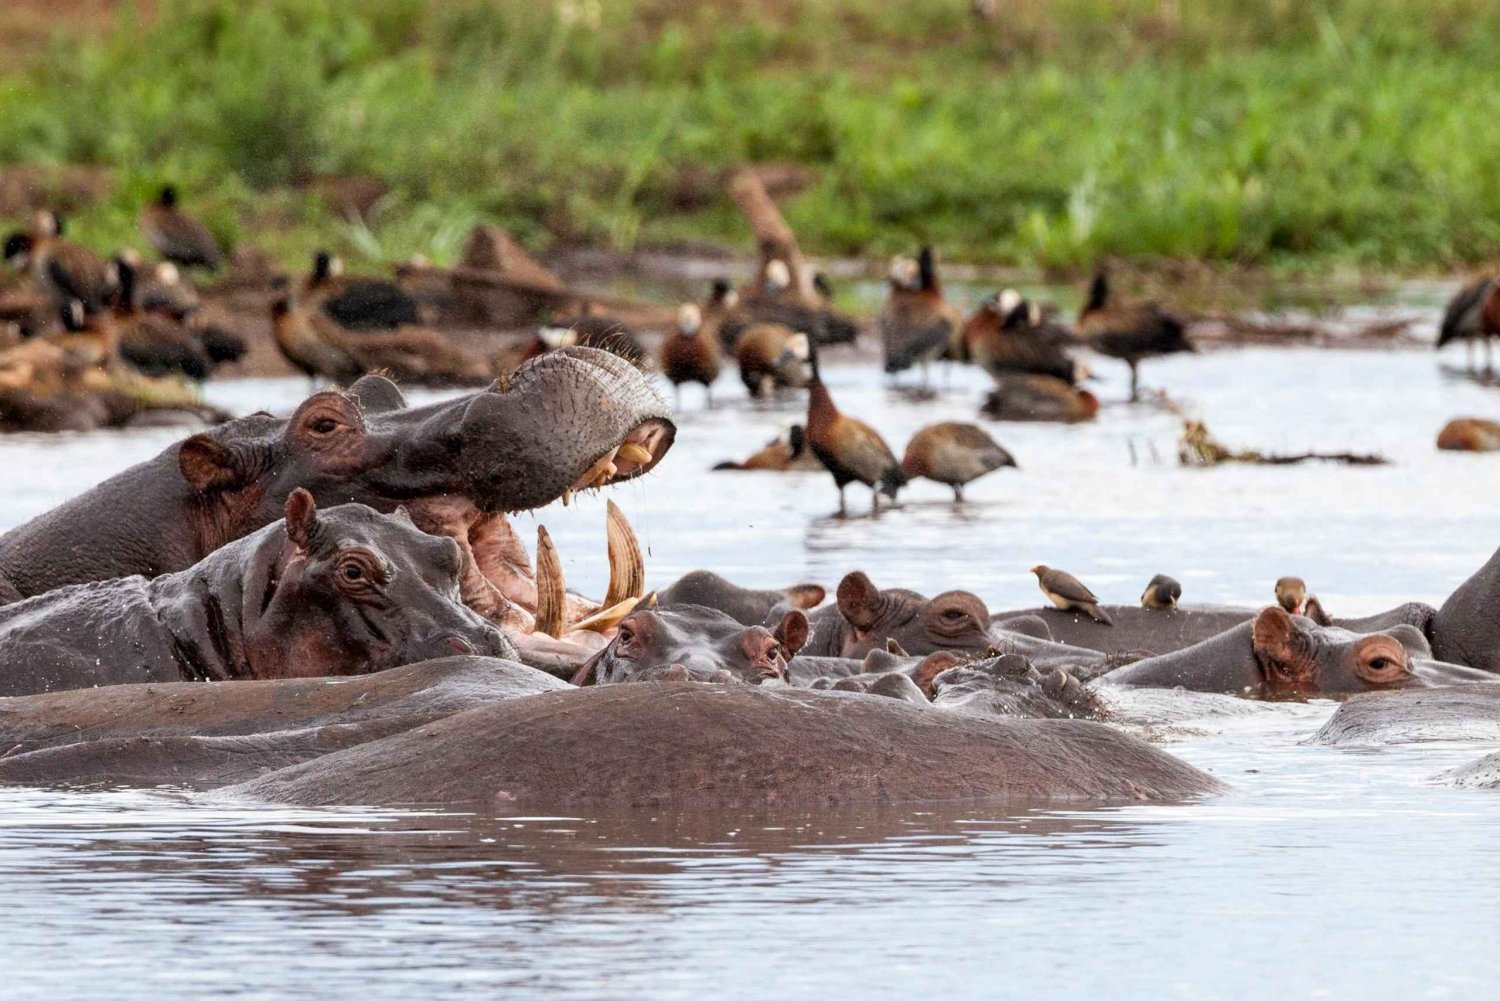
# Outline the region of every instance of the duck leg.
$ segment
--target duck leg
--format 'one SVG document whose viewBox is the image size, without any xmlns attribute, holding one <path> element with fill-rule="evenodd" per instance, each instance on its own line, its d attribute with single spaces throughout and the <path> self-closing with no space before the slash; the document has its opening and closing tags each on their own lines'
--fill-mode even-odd
<svg viewBox="0 0 1500 1001">
<path fill-rule="evenodd" d="M 1131 359 L 1128 363 L 1131 371 L 1131 384 L 1130 403 L 1138 402 L 1139 397 L 1138 374 L 1138 363 Z"/>
</svg>

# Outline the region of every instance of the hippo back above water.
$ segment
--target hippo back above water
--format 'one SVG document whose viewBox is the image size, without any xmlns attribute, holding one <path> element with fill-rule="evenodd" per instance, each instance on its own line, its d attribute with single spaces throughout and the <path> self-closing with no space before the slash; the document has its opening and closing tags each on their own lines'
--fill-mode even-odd
<svg viewBox="0 0 1500 1001">
<path fill-rule="evenodd" d="M 318 512 L 310 493 L 296 489 L 286 501 L 285 519 L 215 551 L 190 569 L 150 579 L 138 576 L 62 588 L 0 609 L 0 695 L 11 696 L 74 688 L 143 682 L 265 679 L 365 673 L 440 656 L 471 653 L 515 657 L 504 634 L 459 602 L 460 555 L 456 542 L 420 532 L 404 514 L 384 515 L 362 505 L 342 505 Z"/>
</svg>

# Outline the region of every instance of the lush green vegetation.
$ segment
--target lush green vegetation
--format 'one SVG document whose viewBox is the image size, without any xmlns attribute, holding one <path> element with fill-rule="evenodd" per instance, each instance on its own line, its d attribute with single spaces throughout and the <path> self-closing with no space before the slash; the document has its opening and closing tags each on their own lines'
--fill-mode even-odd
<svg viewBox="0 0 1500 1001">
<path fill-rule="evenodd" d="M 744 226 L 725 201 L 695 195 L 686 181 L 742 161 L 796 161 L 815 167 L 816 183 L 786 204 L 788 217 L 812 251 L 882 255 L 927 239 L 955 258 L 1060 266 L 1084 265 L 1102 256 L 1191 258 L 1282 267 L 1430 270 L 1491 258 L 1500 244 L 1500 0 L 995 0 L 990 20 L 975 17 L 965 0 L 770 0 L 766 3 L 603 0 L 167 0 L 144 25 L 126 12 L 113 33 L 84 42 L 66 38 L 0 80 L 0 163 L 102 164 L 116 171 L 112 194 L 76 219 L 77 232 L 106 243 L 131 237 L 136 207 L 163 179 L 173 179 L 223 236 L 258 239 L 284 255 L 327 240 L 368 258 L 451 257 L 468 223 L 479 216 L 509 225 L 530 243 L 579 238 L 622 246 L 679 239 L 744 240 Z M 393 189 L 376 228 L 334 222 L 299 184 L 315 173 L 375 174 Z"/>
</svg>

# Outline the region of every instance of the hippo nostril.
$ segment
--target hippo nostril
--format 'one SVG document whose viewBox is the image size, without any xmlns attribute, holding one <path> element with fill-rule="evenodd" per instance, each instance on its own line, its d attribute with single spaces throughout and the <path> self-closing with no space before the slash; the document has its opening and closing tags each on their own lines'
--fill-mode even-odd
<svg viewBox="0 0 1500 1001">
<path fill-rule="evenodd" d="M 467 641 L 462 638 L 455 636 L 449 636 L 443 641 L 443 645 L 457 655 L 471 655 L 475 653 L 473 646 Z"/>
</svg>

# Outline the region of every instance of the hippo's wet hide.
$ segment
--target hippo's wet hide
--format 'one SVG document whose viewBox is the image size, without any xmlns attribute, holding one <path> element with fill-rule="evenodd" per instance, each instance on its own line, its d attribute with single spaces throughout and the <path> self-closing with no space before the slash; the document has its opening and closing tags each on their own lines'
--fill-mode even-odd
<svg viewBox="0 0 1500 1001">
<path fill-rule="evenodd" d="M 991 720 L 959 712 L 937 711 L 889 698 L 732 685 L 645 683 L 542 694 L 472 709 L 408 732 L 322 757 L 228 789 L 221 793 L 303 805 L 531 805 L 561 808 L 620 806 L 750 807 L 985 798 L 1063 801 L 1177 799 L 1224 790 L 1217 780 L 1145 743 L 1101 724 L 1068 720 Z"/>
<path fill-rule="evenodd" d="M 484 657 L 450 657 L 347 679 L 324 678 L 265 681 L 123 685 L 0 699 L 0 782 L 37 783 L 214 786 L 243 780 L 303 760 L 405 730 L 481 704 L 563 688 L 566 684 L 520 664 Z"/>
<path fill-rule="evenodd" d="M 1448 741 L 1500 740 L 1500 685 L 1479 683 L 1436 688 L 1363 694 L 1348 699 L 1306 743 L 1333 746 L 1363 746 Z"/>
<path fill-rule="evenodd" d="M 1493 789 L 1500 789 L 1500 752 L 1493 752 L 1478 760 L 1447 771 L 1436 777 L 1438 781 L 1464 788 Z"/>
<path fill-rule="evenodd" d="M 1172 653 L 1219 635 L 1254 618 L 1259 609 L 1254 607 L 1218 606 L 1185 606 L 1167 610 L 1149 609 L 1137 606 L 1102 605 L 1115 624 L 1099 624 L 1084 613 L 1050 608 L 1015 610 L 992 615 L 991 621 L 997 629 L 1011 629 L 1007 620 L 1043 621 L 1057 643 L 1112 654 L 1128 654 L 1141 658 Z M 1427 633 L 1435 610 L 1423 603 L 1408 603 L 1374 615 L 1357 618 L 1333 618 L 1333 624 L 1357 633 L 1375 632 L 1408 623 Z M 1014 652 L 1029 653 L 1019 648 Z"/>
</svg>

